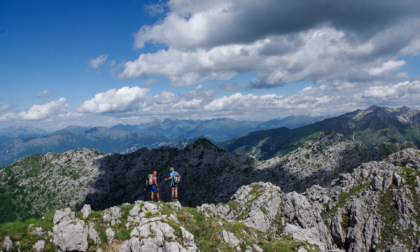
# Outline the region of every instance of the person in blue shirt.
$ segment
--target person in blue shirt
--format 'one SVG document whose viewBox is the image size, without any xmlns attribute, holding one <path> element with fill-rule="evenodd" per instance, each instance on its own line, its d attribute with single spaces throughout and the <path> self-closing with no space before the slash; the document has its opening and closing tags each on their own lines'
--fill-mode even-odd
<svg viewBox="0 0 420 252">
<path fill-rule="evenodd" d="M 178 201 L 177 196 L 178 198 L 178 183 L 174 183 L 174 177 L 177 173 L 172 166 L 171 168 L 170 166 L 170 176 L 164 180 L 166 181 L 171 180 L 171 192 L 172 202 L 174 202 Z"/>
</svg>

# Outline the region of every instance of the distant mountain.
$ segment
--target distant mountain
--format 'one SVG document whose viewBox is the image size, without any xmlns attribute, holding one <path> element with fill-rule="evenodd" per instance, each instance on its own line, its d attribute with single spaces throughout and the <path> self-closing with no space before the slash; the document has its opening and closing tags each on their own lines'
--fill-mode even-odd
<svg viewBox="0 0 420 252">
<path fill-rule="evenodd" d="M 402 143 L 406 141 L 410 141 L 416 143 L 420 143 L 420 111 L 405 107 L 394 109 L 372 106 L 365 110 L 358 110 L 336 117 L 330 118 L 305 126 L 293 129 L 289 129 L 284 127 L 275 129 L 255 131 L 222 143 L 217 144 L 223 149 L 243 154 L 249 154 L 263 159 L 267 159 L 276 156 L 282 156 L 297 148 L 307 140 L 316 137 L 322 132 L 333 131 L 344 135 L 354 140 L 358 140 L 368 147 L 374 147 L 386 142 L 397 143 Z"/>
<path fill-rule="evenodd" d="M 85 147 L 104 153 L 114 152 L 115 153 L 128 153 L 143 147 L 152 148 L 156 148 L 162 145 L 167 145 L 173 143 L 169 138 L 153 133 L 132 133 L 120 130 L 101 127 L 94 127 L 92 128 L 86 127 L 73 126 L 41 137 L 36 137 L 16 138 L 4 141 L 0 143 L 0 166 L 7 165 L 23 157 L 34 154 L 43 154 L 49 152 L 61 153 L 70 150 Z"/>
<path fill-rule="evenodd" d="M 21 127 L 15 126 L 13 127 L 4 128 L 0 129 L 0 140 L 2 136 L 4 138 L 2 139 L 10 138 L 14 138 L 33 137 L 38 137 L 46 135 L 47 133 L 45 130 L 37 128 L 31 127 Z"/>
<path fill-rule="evenodd" d="M 284 127 L 291 129 L 297 128 L 300 127 L 320 121 L 326 118 L 325 116 L 309 117 L 311 116 L 290 116 L 284 118 L 269 120 L 271 121 L 264 122 L 258 125 L 259 130 L 260 129 L 271 129 L 275 128 Z"/>
<path fill-rule="evenodd" d="M 150 123 L 135 125 L 118 125 L 111 127 L 113 128 L 135 133 L 146 132 L 159 134 L 175 140 L 179 140 L 189 138 L 205 137 L 217 142 L 225 141 L 249 132 L 261 129 L 268 129 L 282 127 L 294 128 L 316 122 L 324 118 L 324 117 L 289 116 L 284 118 L 271 120 L 266 122 L 250 121 L 240 121 L 225 118 L 208 120 L 175 120 L 167 119 L 163 121 L 159 121 L 157 120 Z"/>
</svg>

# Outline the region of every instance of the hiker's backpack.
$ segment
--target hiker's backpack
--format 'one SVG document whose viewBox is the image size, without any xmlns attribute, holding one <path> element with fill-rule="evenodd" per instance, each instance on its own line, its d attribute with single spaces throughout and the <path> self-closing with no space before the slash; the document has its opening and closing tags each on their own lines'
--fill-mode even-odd
<svg viewBox="0 0 420 252">
<path fill-rule="evenodd" d="M 173 179 L 174 184 L 179 184 L 181 179 L 181 175 L 177 172 L 176 172 Z"/>
<path fill-rule="evenodd" d="M 150 192 L 151 190 L 152 184 L 150 184 L 150 180 L 153 175 L 151 174 L 149 174 L 148 177 L 147 181 L 146 179 L 146 184 L 145 191 Z"/>
</svg>

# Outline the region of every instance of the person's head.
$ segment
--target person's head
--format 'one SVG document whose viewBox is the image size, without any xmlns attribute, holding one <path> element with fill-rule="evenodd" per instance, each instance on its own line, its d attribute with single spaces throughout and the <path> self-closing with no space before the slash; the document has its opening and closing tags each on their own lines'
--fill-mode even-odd
<svg viewBox="0 0 420 252">
<path fill-rule="evenodd" d="M 156 176 L 157 175 L 157 171 L 153 171 L 153 176 Z"/>
<path fill-rule="evenodd" d="M 173 167 L 170 167 L 170 170 L 171 172 L 175 170 L 174 169 Z"/>
</svg>

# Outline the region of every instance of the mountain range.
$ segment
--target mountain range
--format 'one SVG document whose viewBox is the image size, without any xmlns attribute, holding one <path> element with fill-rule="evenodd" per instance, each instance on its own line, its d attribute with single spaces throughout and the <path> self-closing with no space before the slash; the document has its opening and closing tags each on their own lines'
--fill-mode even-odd
<svg viewBox="0 0 420 252">
<path fill-rule="evenodd" d="M 102 154 L 86 149 L 78 149 L 59 154 L 32 155 L 0 170 L 1 221 L 23 220 L 31 216 L 37 217 L 26 221 L 0 224 L 0 242 L 4 250 L 85 251 L 111 250 L 128 251 L 295 251 L 418 251 L 420 247 L 420 197 L 420 151 L 406 146 L 390 143 L 388 151 L 396 150 L 388 156 L 381 148 L 365 148 L 361 142 L 348 139 L 343 134 L 333 133 L 323 133 L 281 158 L 277 157 L 260 161 L 251 157 L 221 150 L 206 139 L 200 139 L 182 149 L 167 147 L 151 150 L 144 148 L 129 154 Z M 170 186 L 162 180 L 169 175 L 169 166 L 174 166 L 182 175 L 179 198 L 181 202 L 163 203 L 148 203 L 148 193 L 143 192 L 145 176 L 153 170 L 157 170 L 161 196 L 164 202 L 169 200 Z"/>
<path fill-rule="evenodd" d="M 73 149 L 62 153 L 48 153 L 40 155 L 30 155 L 0 169 L 0 244 L 4 250 L 83 251 L 113 250 L 126 251 L 283 251 L 418 251 L 420 247 L 420 153 L 417 148 L 419 111 L 407 108 L 393 109 L 370 107 L 294 129 L 283 128 L 263 130 L 248 133 L 233 140 L 248 144 L 231 151 L 221 149 L 217 145 L 224 144 L 228 147 L 232 142 L 216 144 L 205 138 L 200 138 L 182 148 L 166 146 L 150 149 L 144 147 L 125 154 L 109 152 L 105 154 L 86 148 Z M 84 139 L 87 143 L 109 139 L 118 140 L 122 147 L 132 137 L 151 137 L 118 129 L 71 127 L 56 133 L 67 135 L 69 139 Z M 147 175 L 156 170 L 162 203 L 149 203 L 149 193 L 144 191 Z M 170 201 L 170 184 L 163 179 L 169 176 L 169 167 L 174 167 L 182 176 L 179 191 L 179 202 L 165 203 Z"/>
<path fill-rule="evenodd" d="M 354 140 L 359 140 L 367 147 L 371 147 L 378 146 L 383 143 L 389 142 L 393 143 L 409 141 L 416 143 L 420 143 L 420 111 L 405 107 L 394 109 L 372 106 L 365 110 L 358 110 L 336 117 L 328 118 L 318 122 L 294 129 L 290 129 L 284 127 L 273 129 L 255 131 L 218 144 L 220 148 L 238 153 L 252 155 L 258 158 L 267 159 L 277 156 L 282 156 L 302 145 L 307 140 L 316 137 L 322 132 L 326 132 L 330 131 L 340 133 Z"/>
<path fill-rule="evenodd" d="M 138 125 L 117 125 L 111 128 L 136 133 L 144 132 L 151 133 L 155 133 L 176 141 L 187 138 L 204 137 L 216 142 L 226 141 L 243 134 L 253 131 L 263 129 L 269 129 L 282 127 L 295 128 L 316 122 L 325 118 L 323 117 L 293 116 L 283 118 L 270 120 L 265 122 L 251 121 L 240 121 L 225 118 L 199 121 L 189 120 L 174 120 L 168 119 L 161 121 L 157 120 L 152 122 Z"/>
<path fill-rule="evenodd" d="M 283 126 L 294 127 L 311 123 L 320 119 L 320 117 L 291 116 L 266 122 L 240 121 L 229 119 L 216 119 L 203 121 L 181 120 L 172 120 L 156 121 L 151 123 L 136 125 L 117 125 L 111 128 L 99 127 L 93 127 L 71 126 L 59 131 L 48 133 L 43 130 L 30 127 L 25 128 L 13 127 L 0 130 L 0 166 L 8 165 L 21 158 L 33 154 L 43 154 L 49 152 L 61 153 L 70 150 L 78 148 L 89 148 L 104 153 L 112 152 L 117 153 L 128 153 L 144 147 L 151 149 L 166 145 L 182 148 L 191 143 L 199 137 L 206 137 L 215 141 L 222 141 L 230 139 L 244 133 L 263 128 L 278 127 Z"/>
</svg>

